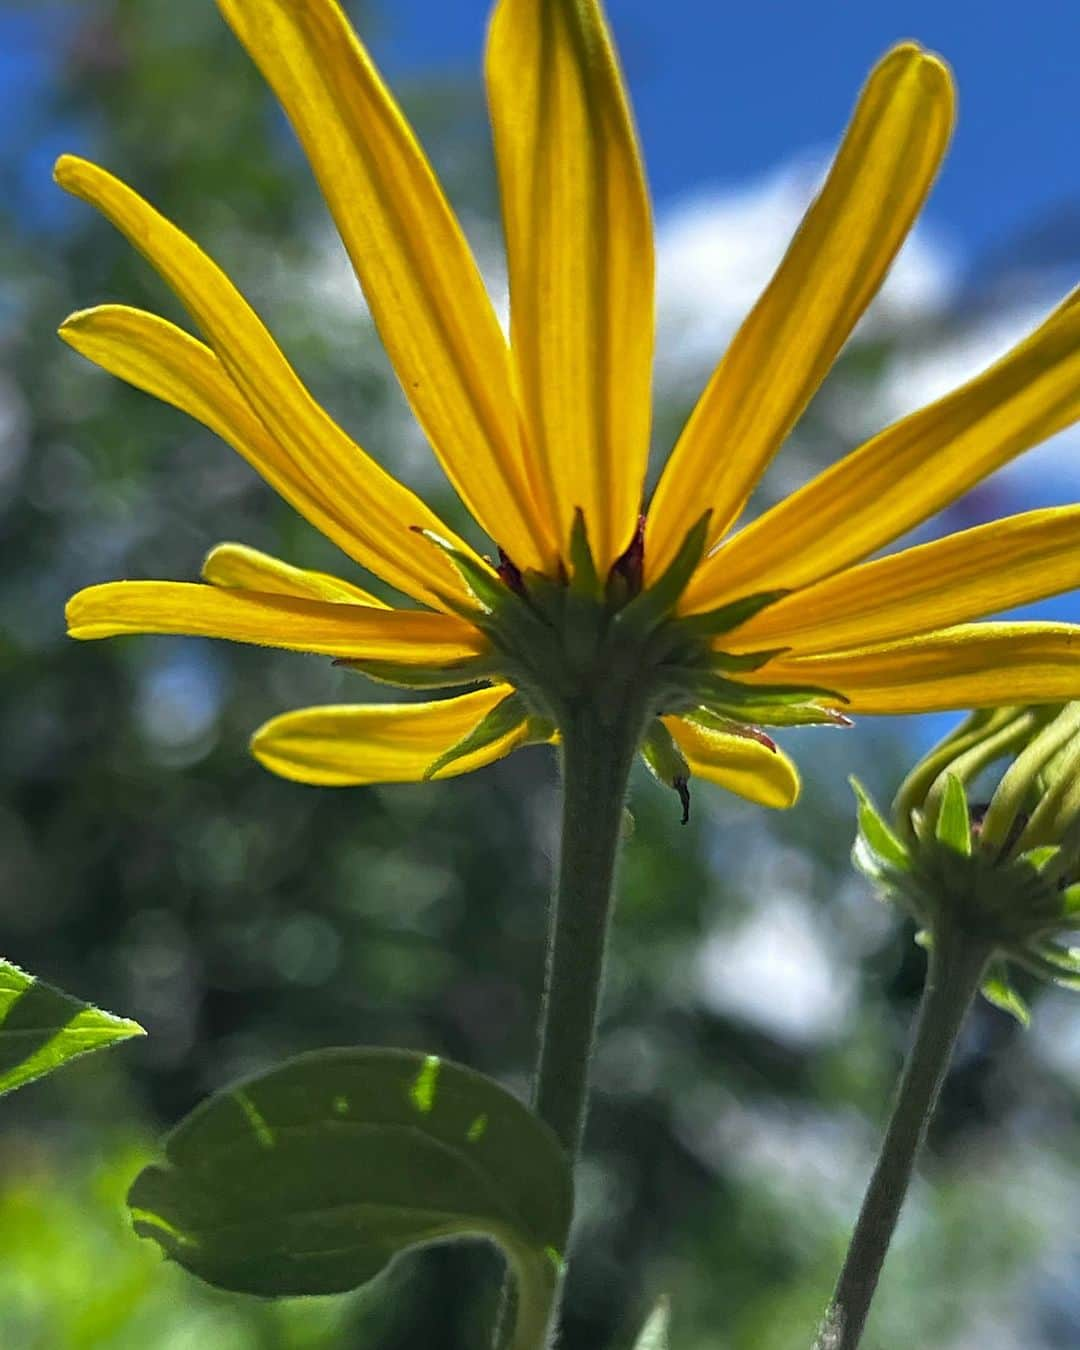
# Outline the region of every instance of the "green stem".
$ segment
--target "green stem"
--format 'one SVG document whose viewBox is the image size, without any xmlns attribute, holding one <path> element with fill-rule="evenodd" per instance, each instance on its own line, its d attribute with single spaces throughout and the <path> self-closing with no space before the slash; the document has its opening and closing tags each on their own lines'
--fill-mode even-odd
<svg viewBox="0 0 1080 1350">
<path fill-rule="evenodd" d="M 602 722 L 591 704 L 570 717 L 562 729 L 563 808 L 559 875 L 550 924 L 544 998 L 540 1026 L 540 1048 L 534 1088 L 534 1107 L 559 1137 L 572 1161 L 576 1160 L 585 1121 L 589 1071 L 611 909 L 616 861 L 623 824 L 623 808 L 630 769 L 640 736 L 640 722 L 630 713 L 613 726 Z"/>
<path fill-rule="evenodd" d="M 587 1110 L 589 1073 L 612 906 L 615 871 L 623 824 L 623 809 L 629 775 L 647 714 L 632 695 L 612 708 L 587 700 L 560 719 L 563 802 L 559 873 L 552 906 L 533 1104 L 538 1115 L 556 1132 L 573 1166 L 578 1156 Z M 495 1345 L 505 1345 L 515 1299 L 506 1285 L 497 1321 Z M 561 1281 L 553 1294 L 548 1335 L 556 1310 Z"/>
<path fill-rule="evenodd" d="M 959 932 L 935 934 L 914 1040 L 897 1091 L 893 1112 L 840 1275 L 814 1350 L 857 1350 L 878 1279 L 962 1024 L 981 983 L 991 950 L 979 939 Z"/>
</svg>

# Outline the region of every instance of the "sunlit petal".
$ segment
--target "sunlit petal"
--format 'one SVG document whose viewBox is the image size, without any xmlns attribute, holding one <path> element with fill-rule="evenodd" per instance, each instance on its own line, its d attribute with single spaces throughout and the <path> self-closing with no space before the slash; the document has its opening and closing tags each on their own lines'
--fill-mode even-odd
<svg viewBox="0 0 1080 1350">
<path fill-rule="evenodd" d="M 686 426 L 661 479 L 649 513 L 645 555 L 650 577 L 664 569 L 705 506 L 713 506 L 710 544 L 723 536 L 741 511 L 755 483 L 817 388 L 882 280 L 929 191 L 947 147 L 953 120 L 953 90 L 947 67 L 912 43 L 895 47 L 871 73 L 826 182 L 808 212 L 775 276 L 732 342 Z"/>
<path fill-rule="evenodd" d="M 781 682 L 822 687 L 844 694 L 849 701 L 842 706 L 845 713 L 880 714 L 929 712 L 1025 703 L 1056 702 L 1080 698 L 1080 626 L 1051 623 L 992 623 L 963 625 L 903 641 L 837 653 L 777 659 L 751 675 L 739 676 L 746 682 Z"/>
<path fill-rule="evenodd" d="M 298 568 L 253 548 L 238 543 L 223 543 L 216 546 L 203 562 L 202 575 L 205 581 L 218 587 L 268 593 L 338 603 L 349 603 L 384 609 L 389 608 L 382 601 L 350 583 L 327 573 Z"/>
<path fill-rule="evenodd" d="M 729 791 L 766 807 L 787 808 L 796 802 L 800 790 L 800 780 L 796 767 L 782 751 L 770 749 L 754 739 L 722 733 L 677 716 L 668 716 L 661 718 L 685 757 L 694 776 L 713 782 Z"/>
<path fill-rule="evenodd" d="M 392 478 L 361 450 L 311 397 L 262 323 L 224 273 L 187 237 L 126 186 L 100 168 L 70 155 L 61 157 L 54 172 L 59 185 L 99 209 L 151 263 L 176 292 L 205 333 L 224 368 L 265 429 L 323 502 L 341 503 L 365 549 L 360 561 L 408 594 L 442 606 L 444 596 L 462 597 L 463 586 L 452 566 L 409 530 L 420 525 L 449 538 L 447 528 L 416 495 Z"/>
<path fill-rule="evenodd" d="M 71 315 L 60 328 L 60 335 L 73 349 L 112 374 L 199 420 L 238 451 L 285 500 L 346 553 L 377 571 L 383 564 L 383 554 L 368 543 L 371 535 L 359 513 L 346 511 L 343 499 L 319 492 L 253 413 L 213 352 L 197 339 L 162 318 L 127 306 L 106 305 Z M 430 547 L 414 535 L 404 545 L 423 567 L 430 563 Z"/>
<path fill-rule="evenodd" d="M 485 640 L 468 622 L 451 615 L 314 601 L 278 594 L 224 590 L 215 586 L 176 582 L 122 581 L 88 587 L 71 598 L 66 608 L 69 636 L 90 639 L 137 633 L 176 634 L 214 638 L 358 660 L 386 661 L 417 666 L 431 666 L 465 660 L 486 650 Z"/>
<path fill-rule="evenodd" d="M 1006 462 L 1080 418 L 1080 304 L 1071 296 L 1041 327 L 981 375 L 935 403 L 899 421 L 760 517 L 704 562 L 680 605 L 687 612 L 711 608 L 745 592 L 806 586 L 868 556 L 940 510 Z"/>
<path fill-rule="evenodd" d="M 649 437 L 654 310 L 651 215 L 635 135 L 613 50 L 598 0 L 500 0 L 491 24 L 487 64 L 489 99 L 501 188 L 510 277 L 512 347 L 527 434 L 545 474 L 556 515 L 559 547 L 566 551 L 576 508 L 582 508 L 597 564 L 603 573 L 629 544 L 640 508 Z"/>
<path fill-rule="evenodd" d="M 725 650 L 744 651 L 784 647 L 796 653 L 829 651 L 884 642 L 951 626 L 1080 587 L 1080 506 L 1035 511 L 1007 518 L 844 571 L 816 585 L 800 591 L 763 610 L 721 642 Z"/>
<path fill-rule="evenodd" d="M 539 567 L 554 560 L 550 526 L 535 505 L 521 455 L 506 342 L 462 232 L 418 143 L 335 0 L 219 0 L 220 9 L 279 97 L 306 152 L 358 274 L 382 340 L 407 397 L 450 478 L 477 520 L 523 567 Z"/>
<path fill-rule="evenodd" d="M 275 717 L 256 732 L 251 744 L 254 755 L 266 768 L 284 777 L 308 784 L 335 786 L 421 781 L 430 765 L 468 735 L 511 691 L 509 686 L 500 685 L 437 702 L 399 705 L 346 705 L 311 708 Z M 439 778 L 457 776 L 489 764 L 511 752 L 528 737 L 524 724 L 479 750 L 452 761 L 432 776 Z"/>
</svg>

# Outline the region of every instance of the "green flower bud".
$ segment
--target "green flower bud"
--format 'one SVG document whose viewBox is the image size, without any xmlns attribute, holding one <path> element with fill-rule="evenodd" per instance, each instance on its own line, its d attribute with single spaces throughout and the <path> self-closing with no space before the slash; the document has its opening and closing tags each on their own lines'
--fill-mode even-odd
<svg viewBox="0 0 1080 1350">
<path fill-rule="evenodd" d="M 1010 963 L 1065 987 L 1080 988 L 1080 948 L 1065 946 L 1061 937 L 1080 926 L 1080 702 L 1061 706 L 1011 707 L 976 712 L 926 755 L 904 782 L 894 802 L 892 824 L 885 820 L 861 786 L 852 780 L 858 801 L 858 832 L 852 860 L 885 898 L 900 905 L 921 926 L 918 940 L 930 946 L 944 935 L 964 937 L 988 950 L 988 961 L 982 993 L 1025 1023 L 1029 1013 L 1008 979 Z M 1011 759 L 986 805 L 971 803 L 971 785 L 1006 755 Z"/>
</svg>

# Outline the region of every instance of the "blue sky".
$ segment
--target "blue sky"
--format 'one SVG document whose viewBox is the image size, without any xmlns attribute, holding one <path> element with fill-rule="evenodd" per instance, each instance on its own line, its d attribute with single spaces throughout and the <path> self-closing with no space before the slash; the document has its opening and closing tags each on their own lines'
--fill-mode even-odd
<svg viewBox="0 0 1080 1350">
<path fill-rule="evenodd" d="M 622 53 L 644 142 L 653 190 L 660 203 L 705 182 L 723 187 L 752 176 L 797 152 L 835 143 L 868 67 L 885 48 L 901 38 L 913 37 L 945 55 L 956 71 L 960 92 L 960 122 L 954 149 L 931 204 L 931 218 L 972 255 L 998 248 L 1015 233 L 1080 198 L 1075 58 L 1080 46 L 1080 5 L 1074 0 L 904 0 L 739 0 L 608 0 L 608 11 Z M 478 78 L 488 0 L 397 0 L 383 9 L 372 46 L 390 74 L 451 68 Z"/>
<path fill-rule="evenodd" d="M 660 205 L 697 187 L 735 185 L 802 151 L 835 144 L 867 68 L 888 45 L 911 36 L 940 51 L 954 65 L 960 88 L 960 123 L 954 149 L 930 206 L 929 218 L 973 260 L 1012 243 L 1018 233 L 1056 219 L 1054 248 L 1074 261 L 1080 253 L 1080 175 L 1078 171 L 1075 54 L 1080 48 L 1080 5 L 1074 0 L 904 0 L 741 0 L 608 0 L 608 9 L 627 71 L 655 194 Z M 377 0 L 365 29 L 374 53 L 391 78 L 449 71 L 478 81 L 489 0 Z M 0 153 L 52 74 L 49 57 L 64 6 L 0 0 Z M 31 203 L 47 211 L 42 195 L 21 175 Z M 1070 204 L 1077 214 L 1065 222 L 1061 209 Z M 41 191 L 53 195 L 45 174 Z"/>
</svg>

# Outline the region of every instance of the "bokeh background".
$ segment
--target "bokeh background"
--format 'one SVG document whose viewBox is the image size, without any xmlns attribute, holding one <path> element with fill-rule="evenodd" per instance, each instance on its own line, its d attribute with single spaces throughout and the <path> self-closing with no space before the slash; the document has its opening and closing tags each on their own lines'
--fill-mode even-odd
<svg viewBox="0 0 1080 1350">
<path fill-rule="evenodd" d="M 256 302 L 313 388 L 365 446 L 455 519 L 458 511 L 407 413 L 301 158 L 278 111 L 208 0 L 0 4 L 0 952 L 43 978 L 145 1024 L 148 1038 L 84 1061 L 0 1103 L 0 1345 L 6 1350 L 466 1349 L 481 1346 L 498 1267 L 486 1250 L 427 1251 L 355 1297 L 270 1304 L 219 1295 L 166 1265 L 128 1230 L 122 1195 L 163 1129 L 216 1087 L 301 1049 L 352 1041 L 411 1046 L 460 1058 L 527 1090 L 557 802 L 552 757 L 535 749 L 455 784 L 354 791 L 309 790 L 270 778 L 245 755 L 246 736 L 265 716 L 306 703 L 379 695 L 324 660 L 158 637 L 79 646 L 63 637 L 63 600 L 82 584 L 121 577 L 193 578 L 212 544 L 230 538 L 347 575 L 349 566 L 204 429 L 89 367 L 53 337 L 69 310 L 111 299 L 178 315 L 173 299 L 107 225 L 52 187 L 48 168 L 62 148 L 90 154 L 133 182 L 223 262 Z M 849 868 L 852 771 L 886 801 L 910 760 L 952 719 L 874 722 L 787 737 L 807 776 L 799 807 L 777 818 L 700 787 L 689 827 L 655 783 L 637 780 L 603 1019 L 564 1346 L 569 1350 L 627 1346 L 655 1295 L 672 1295 L 676 1350 L 778 1350 L 806 1346 L 843 1250 L 908 1033 L 924 965 L 907 926 L 879 907 Z M 657 197 L 661 320 L 656 453 L 666 450 L 725 341 L 779 256 L 835 142 L 867 67 L 892 40 L 915 35 L 953 61 L 961 86 L 960 134 L 924 223 L 762 490 L 756 510 L 890 420 L 977 370 L 1012 341 L 1080 276 L 1074 68 L 1080 13 L 1071 3 L 883 4 L 610 0 Z M 1057 1350 L 1080 1345 L 1079 1017 L 1064 994 L 1040 993 L 1029 1033 L 986 1006 L 972 1018 L 884 1280 L 867 1347 Z M 374 0 L 353 11 L 441 170 L 496 290 L 502 291 L 496 204 L 479 77 L 483 0 Z M 996 477 L 923 534 L 1078 497 L 1080 437 L 1066 435 Z M 1065 598 L 1039 612 L 1080 618 Z"/>
</svg>

